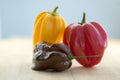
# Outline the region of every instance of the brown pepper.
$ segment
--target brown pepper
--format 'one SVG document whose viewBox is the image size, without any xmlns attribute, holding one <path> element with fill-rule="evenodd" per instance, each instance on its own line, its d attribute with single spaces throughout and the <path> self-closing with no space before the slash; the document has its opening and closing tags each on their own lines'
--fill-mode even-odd
<svg viewBox="0 0 120 80">
<path fill-rule="evenodd" d="M 69 55 L 71 53 L 69 49 L 70 48 L 67 48 L 64 44 L 60 43 L 51 44 L 43 42 L 39 42 L 39 44 L 38 42 L 34 49 L 33 61 L 33 65 L 32 69 L 35 70 L 44 70 L 51 69 L 55 71 L 62 71 L 70 68 L 72 64 L 71 60 L 69 60 L 67 55 Z"/>
</svg>

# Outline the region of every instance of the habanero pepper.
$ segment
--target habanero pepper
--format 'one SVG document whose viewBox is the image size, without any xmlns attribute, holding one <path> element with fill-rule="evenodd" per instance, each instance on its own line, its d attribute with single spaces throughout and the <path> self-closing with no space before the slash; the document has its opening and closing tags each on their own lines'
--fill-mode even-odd
<svg viewBox="0 0 120 80">
<path fill-rule="evenodd" d="M 89 56 L 102 55 L 99 57 L 92 57 L 80 58 L 76 58 L 77 61 L 82 65 L 86 67 L 91 67 L 99 63 L 100 63 L 101 60 L 103 56 L 105 50 L 107 46 L 107 35 L 105 31 L 100 24 L 96 22 L 92 22 L 86 23 L 85 20 L 85 13 L 83 13 L 83 17 L 82 22 L 77 24 L 78 23 L 73 23 L 69 25 L 68 26 L 65 30 L 64 32 L 63 43 L 67 45 L 71 50 L 73 56 Z"/>
<path fill-rule="evenodd" d="M 57 6 L 52 12 L 44 11 L 38 14 L 35 19 L 34 24 L 32 38 L 33 36 L 33 46 L 37 44 L 36 43 L 40 41 L 44 41 L 49 43 L 53 43 L 60 42 L 63 36 L 64 31 L 66 24 L 65 26 L 65 22 L 64 19 L 60 16 L 56 12 L 58 8 Z"/>
<path fill-rule="evenodd" d="M 32 61 L 33 62 L 32 69 L 37 71 L 42 70 L 47 70 L 49 69 L 51 71 L 62 71 L 66 70 L 70 68 L 72 64 L 72 60 L 77 58 L 81 58 L 96 57 L 100 57 L 100 55 L 90 56 L 73 56 L 71 55 L 71 51 L 65 44 L 61 43 L 54 43 L 52 44 L 44 42 L 38 42 L 34 47 L 34 53 Z"/>
</svg>

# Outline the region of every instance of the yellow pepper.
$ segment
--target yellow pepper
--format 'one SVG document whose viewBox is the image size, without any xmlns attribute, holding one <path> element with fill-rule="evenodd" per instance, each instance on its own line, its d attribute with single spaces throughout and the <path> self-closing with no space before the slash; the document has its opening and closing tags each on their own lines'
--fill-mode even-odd
<svg viewBox="0 0 120 80">
<path fill-rule="evenodd" d="M 42 11 L 44 12 L 39 13 L 36 17 L 34 22 L 33 33 L 32 38 L 33 36 L 33 46 L 37 44 L 36 43 L 40 41 L 44 41 L 49 43 L 53 43 L 60 42 L 63 36 L 64 31 L 66 24 L 65 26 L 65 22 L 63 18 L 56 13 L 56 12 L 58 8 L 57 6 L 52 12 Z"/>
</svg>

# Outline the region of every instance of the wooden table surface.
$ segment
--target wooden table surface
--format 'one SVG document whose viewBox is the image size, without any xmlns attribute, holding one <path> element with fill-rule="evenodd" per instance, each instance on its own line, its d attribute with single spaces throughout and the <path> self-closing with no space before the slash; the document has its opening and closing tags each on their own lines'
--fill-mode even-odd
<svg viewBox="0 0 120 80">
<path fill-rule="evenodd" d="M 61 72 L 55 72 L 39 71 L 35 71 L 31 70 L 32 60 L 32 41 L 31 39 L 13 38 L 12 39 L 0 40 L 0 80 L 120 80 L 120 40 L 109 40 L 108 43 L 108 47 L 105 52 L 105 54 L 100 64 L 96 65 L 95 67 L 89 68 L 85 68 L 80 65 L 74 60 L 73 59 L 73 64 L 71 68 L 65 71 Z"/>
</svg>

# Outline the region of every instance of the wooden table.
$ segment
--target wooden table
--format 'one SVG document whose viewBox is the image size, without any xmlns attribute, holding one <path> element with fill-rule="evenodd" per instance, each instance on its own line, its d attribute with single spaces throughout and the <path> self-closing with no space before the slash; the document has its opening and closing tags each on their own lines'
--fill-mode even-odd
<svg viewBox="0 0 120 80">
<path fill-rule="evenodd" d="M 73 59 L 73 64 L 71 68 L 68 70 L 61 72 L 55 72 L 39 71 L 35 71 L 31 70 L 32 60 L 32 40 L 30 39 L 12 38 L 14 39 L 0 40 L 0 80 L 120 80 L 120 40 L 109 40 L 108 44 L 108 48 L 106 49 L 105 54 L 101 62 L 101 63 L 96 66 L 92 68 L 85 68 L 80 65 L 74 60 Z"/>
</svg>

